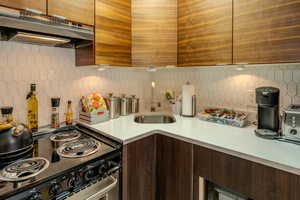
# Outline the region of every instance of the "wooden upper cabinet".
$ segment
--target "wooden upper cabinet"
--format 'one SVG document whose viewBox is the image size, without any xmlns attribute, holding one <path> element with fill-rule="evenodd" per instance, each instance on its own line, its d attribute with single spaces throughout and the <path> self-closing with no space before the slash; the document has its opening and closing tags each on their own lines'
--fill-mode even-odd
<svg viewBox="0 0 300 200">
<path fill-rule="evenodd" d="M 177 65 L 177 0 L 132 0 L 132 62 L 133 66 L 156 66 Z"/>
<path fill-rule="evenodd" d="M 232 0 L 178 0 L 178 66 L 204 66 L 220 64 L 232 64 Z"/>
<path fill-rule="evenodd" d="M 76 66 L 99 65 L 122 66 L 131 66 L 131 0 L 95 0 L 95 38 L 94 43 L 89 46 L 78 48 L 76 50 Z"/>
<path fill-rule="evenodd" d="M 275 63 L 300 62 L 300 0 L 234 0 L 234 63 Z"/>
<path fill-rule="evenodd" d="M 54 15 L 66 17 L 66 19 L 76 22 L 77 22 L 89 25 L 94 25 L 94 0 L 48 0 L 48 15 Z"/>
<path fill-rule="evenodd" d="M 46 0 L 0 0 L 0 5 L 12 8 L 21 9 L 33 9 L 39 11 L 40 11 L 45 14 L 46 14 L 46 10 L 47 6 Z"/>
<path fill-rule="evenodd" d="M 95 32 L 95 54 L 96 64 L 98 65 L 105 64 L 103 65 L 124 66 L 131 66 L 131 0 L 96 0 Z"/>
</svg>

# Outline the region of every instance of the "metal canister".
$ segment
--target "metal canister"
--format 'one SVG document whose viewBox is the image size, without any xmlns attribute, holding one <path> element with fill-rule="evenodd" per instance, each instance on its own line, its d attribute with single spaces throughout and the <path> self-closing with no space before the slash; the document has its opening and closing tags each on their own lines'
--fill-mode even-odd
<svg viewBox="0 0 300 200">
<path fill-rule="evenodd" d="M 121 102 L 121 116 L 126 116 L 130 114 L 131 112 L 131 107 L 132 101 L 129 97 L 128 99 L 125 95 L 122 95 Z"/>
<path fill-rule="evenodd" d="M 132 99 L 133 98 L 129 97 L 128 98 L 127 110 L 128 114 L 131 114 L 132 112 Z"/>
<path fill-rule="evenodd" d="M 114 97 L 112 96 L 108 98 L 109 105 L 109 109 L 110 117 L 111 119 L 115 119 L 119 117 L 121 113 L 121 99 L 118 97 Z"/>
<path fill-rule="evenodd" d="M 134 96 L 133 94 L 131 98 L 132 100 L 132 113 L 138 113 L 139 111 L 139 98 L 136 98 L 135 94 Z"/>
</svg>

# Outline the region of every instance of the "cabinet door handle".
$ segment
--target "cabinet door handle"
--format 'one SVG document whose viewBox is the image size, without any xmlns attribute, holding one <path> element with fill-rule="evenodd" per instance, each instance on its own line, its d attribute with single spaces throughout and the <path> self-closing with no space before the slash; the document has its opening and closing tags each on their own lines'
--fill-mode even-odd
<svg viewBox="0 0 300 200">
<path fill-rule="evenodd" d="M 32 13 L 40 15 L 42 14 L 42 11 L 37 10 L 28 8 L 25 8 L 25 10 L 31 13 Z"/>
<path fill-rule="evenodd" d="M 117 182 L 118 180 L 112 176 L 108 177 L 113 181 L 111 184 L 102 189 L 96 193 L 87 198 L 86 200 L 90 200 L 95 199 L 98 197 L 100 197 L 107 193 L 114 188 L 117 184 Z"/>
<path fill-rule="evenodd" d="M 52 15 L 52 16 L 61 20 L 66 20 L 67 18 L 63 16 L 57 15 Z"/>
</svg>

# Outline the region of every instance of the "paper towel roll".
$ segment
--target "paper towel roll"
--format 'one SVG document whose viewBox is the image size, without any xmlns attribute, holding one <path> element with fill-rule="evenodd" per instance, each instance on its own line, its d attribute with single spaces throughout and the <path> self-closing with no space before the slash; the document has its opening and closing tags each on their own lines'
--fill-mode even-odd
<svg viewBox="0 0 300 200">
<path fill-rule="evenodd" d="M 193 97 L 195 94 L 195 87 L 188 82 L 182 87 L 182 115 L 185 116 L 193 116 Z"/>
</svg>

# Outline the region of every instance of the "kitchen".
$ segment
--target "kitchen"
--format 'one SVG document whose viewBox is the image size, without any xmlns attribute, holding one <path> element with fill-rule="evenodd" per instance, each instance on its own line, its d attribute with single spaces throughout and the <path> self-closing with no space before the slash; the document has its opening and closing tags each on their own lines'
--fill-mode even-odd
<svg viewBox="0 0 300 200">
<path fill-rule="evenodd" d="M 139 200 L 170 199 L 187 200 L 245 199 L 262 200 L 272 199 L 289 200 L 299 199 L 300 165 L 298 155 L 300 151 L 296 135 L 293 141 L 285 137 L 284 127 L 290 123 L 281 119 L 282 114 L 286 114 L 290 105 L 300 105 L 300 19 L 300 0 L 280 1 L 219 0 L 215 1 L 195 0 L 132 1 L 126 0 L 78 0 L 74 1 L 40 0 L 0 0 L 0 27 L 1 31 L 0 52 L 0 88 L 1 92 L 0 107 L 11 106 L 13 110 L 14 127 L 18 123 L 28 124 L 28 95 L 31 89 L 31 84 L 35 84 L 35 90 L 38 101 L 38 132 L 33 132 L 29 152 L 30 158 L 11 153 L 11 164 L 31 158 L 43 158 L 40 162 L 45 163 L 40 174 L 19 180 L 4 180 L 1 172 L 0 199 L 109 199 Z M 84 140 L 94 140 L 96 150 L 83 157 L 68 158 L 59 150 L 67 143 L 57 145 L 53 138 L 61 132 L 80 132 Z M 96 93 L 106 99 L 105 121 L 90 125 L 79 120 L 82 109 L 81 98 Z M 200 120 L 204 110 L 206 115 L 218 108 L 247 114 L 248 126 L 241 128 Z M 258 116 L 259 106 L 257 88 L 270 87 L 279 89 L 280 95 L 270 99 L 276 102 L 272 108 L 281 112 L 263 117 Z M 123 98 L 123 94 L 131 98 L 134 94 L 139 100 L 139 112 L 118 114 L 109 120 L 109 115 L 121 113 L 121 103 L 114 114 L 108 98 L 115 97 Z M 273 125 L 272 118 L 280 120 L 273 139 L 266 139 L 255 133 L 260 119 Z M 73 126 L 65 126 L 69 100 L 71 102 Z M 183 103 L 183 87 L 193 90 L 187 103 Z M 295 111 L 292 125 L 299 129 L 299 111 Z M 53 121 L 61 123 L 59 128 L 48 128 Z M 59 107 L 53 105 L 51 99 L 59 98 Z M 17 127 L 0 131 L 3 136 Z M 5 152 L 8 143 L 2 143 L 1 153 Z M 83 179 L 89 179 L 82 182 L 76 179 L 76 173 Z M 2 153 L 0 158 L 1 166 L 6 158 Z M 164 119 L 152 118 L 162 114 L 166 115 Z M 2 140 L 19 138 L 11 135 Z M 187 106 L 190 113 L 181 113 Z M 60 27 L 72 29 L 65 33 Z M 77 138 L 70 142 L 83 141 Z M 16 19 L 24 21 L 16 23 Z M 195 101 L 191 100 L 195 94 Z"/>
</svg>

